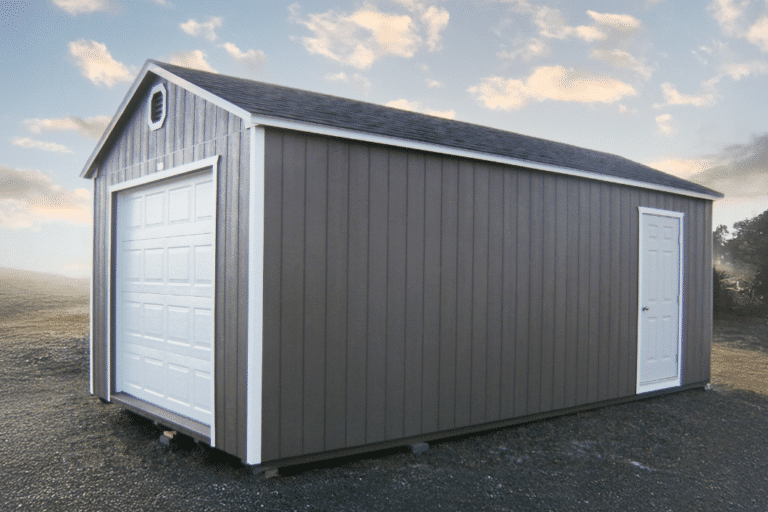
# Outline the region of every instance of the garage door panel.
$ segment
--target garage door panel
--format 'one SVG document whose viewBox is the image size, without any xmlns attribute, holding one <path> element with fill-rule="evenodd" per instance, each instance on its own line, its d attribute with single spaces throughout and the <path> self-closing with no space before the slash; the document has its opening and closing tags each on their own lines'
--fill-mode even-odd
<svg viewBox="0 0 768 512">
<path fill-rule="evenodd" d="M 198 371 L 194 371 L 194 383 L 193 387 L 194 391 L 194 407 L 198 412 L 210 414 L 211 412 L 211 403 L 212 377 L 210 373 Z"/>
<path fill-rule="evenodd" d="M 183 246 L 171 247 L 168 248 L 168 277 L 169 283 L 184 284 L 190 284 L 192 275 L 190 271 L 192 254 L 193 248 L 188 245 L 181 245 Z"/>
<path fill-rule="evenodd" d="M 192 319 L 192 311 L 190 307 L 172 306 L 168 306 L 167 313 L 167 340 L 169 344 L 187 348 L 191 347 L 190 334 Z"/>
<path fill-rule="evenodd" d="M 190 399 L 192 383 L 192 370 L 188 367 L 170 363 L 168 365 L 168 387 L 167 385 L 168 400 L 187 407 L 192 405 Z"/>
<path fill-rule="evenodd" d="M 168 220 L 169 224 L 176 224 L 184 222 L 188 223 L 192 220 L 190 196 L 192 192 L 192 185 L 185 186 L 169 190 L 168 199 L 169 197 Z"/>
<path fill-rule="evenodd" d="M 213 181 L 195 183 L 195 220 L 199 221 L 204 220 L 211 220 L 214 218 L 215 210 L 215 200 L 213 192 Z"/>
<path fill-rule="evenodd" d="M 204 315 L 198 311 L 192 319 L 192 307 L 186 319 L 174 314 L 183 308 L 168 308 L 170 320 L 164 321 L 168 326 L 159 333 L 155 330 L 144 327 L 140 332 L 133 331 L 129 331 L 128 326 L 124 326 L 122 338 L 124 347 L 130 347 L 134 350 L 138 347 L 143 347 L 147 349 L 168 352 L 166 359 L 172 356 L 177 357 L 186 357 L 198 360 L 208 364 L 212 361 L 212 348 L 213 318 L 212 311 Z M 194 328 L 200 328 L 201 332 L 189 332 Z M 164 357 L 152 352 L 152 357 L 159 358 Z M 205 334 L 210 334 L 206 338 Z"/>
<path fill-rule="evenodd" d="M 214 186 L 211 174 L 207 173 L 173 179 L 119 192 L 117 200 L 116 295 L 116 390 L 125 392 L 176 413 L 210 425 L 212 417 L 213 389 L 213 319 L 215 259 L 214 254 L 215 208 Z"/>
<path fill-rule="evenodd" d="M 162 304 L 150 303 L 145 303 L 143 306 L 143 336 L 155 340 L 162 341 L 164 336 L 164 326 L 165 322 L 164 307 Z"/>
<path fill-rule="evenodd" d="M 205 308 L 194 308 L 194 314 L 193 318 L 194 326 L 193 332 L 195 353 L 201 355 L 198 357 L 203 357 L 203 354 L 208 353 L 209 358 L 212 350 L 213 330 L 213 310 Z"/>
<path fill-rule="evenodd" d="M 142 372 L 143 380 L 143 391 L 149 395 L 158 398 L 164 397 L 165 381 L 164 360 L 144 356 L 142 359 L 144 368 Z"/>
<path fill-rule="evenodd" d="M 211 243 L 206 245 L 196 245 L 194 248 L 194 280 L 195 286 L 207 289 L 213 284 L 214 272 L 214 249 Z"/>
<path fill-rule="evenodd" d="M 166 191 L 162 190 L 157 192 L 146 195 L 144 201 L 144 225 L 148 227 L 152 226 L 163 225 L 165 220 L 165 203 Z"/>
</svg>

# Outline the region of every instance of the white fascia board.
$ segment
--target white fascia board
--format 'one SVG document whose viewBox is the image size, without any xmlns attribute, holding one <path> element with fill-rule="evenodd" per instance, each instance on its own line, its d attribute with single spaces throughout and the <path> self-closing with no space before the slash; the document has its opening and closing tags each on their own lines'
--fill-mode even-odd
<svg viewBox="0 0 768 512">
<path fill-rule="evenodd" d="M 248 295 L 248 322 L 247 335 L 248 341 L 246 387 L 247 398 L 246 427 L 246 464 L 253 465 L 261 463 L 262 407 L 263 343 L 263 267 L 264 235 L 265 169 L 265 129 L 260 126 L 249 127 L 250 134 L 249 171 L 250 176 L 249 187 L 249 228 Z"/>
<path fill-rule="evenodd" d="M 92 167 L 107 140 L 110 136 L 114 128 L 118 121 L 122 116 L 131 100 L 143 81 L 147 73 L 151 61 L 147 61 L 138 74 L 118 108 L 116 113 L 111 120 L 87 161 L 80 175 L 81 178 L 92 178 L 93 171 Z"/>
<path fill-rule="evenodd" d="M 510 165 L 559 174 L 585 178 L 605 182 L 631 186 L 692 197 L 711 200 L 718 199 L 718 196 L 690 191 L 683 189 L 612 176 L 555 165 L 451 147 L 441 145 L 386 136 L 316 124 L 263 116 L 254 115 L 250 117 L 252 124 L 268 126 L 329 136 L 349 139 L 443 154 Z"/>
<path fill-rule="evenodd" d="M 185 89 L 204 99 L 209 102 L 214 104 L 245 120 L 251 119 L 251 114 L 245 110 L 227 101 L 220 97 L 185 80 L 157 65 L 150 62 L 148 70 L 172 83 Z"/>
<path fill-rule="evenodd" d="M 118 109 L 85 165 L 79 177 L 89 179 L 93 177 L 94 171 L 93 166 L 107 141 L 111 135 L 118 121 L 122 118 L 129 104 L 145 79 L 146 75 L 150 73 L 165 79 L 236 115 L 247 121 L 252 116 L 247 111 L 181 78 L 148 60 L 138 74 Z"/>
</svg>

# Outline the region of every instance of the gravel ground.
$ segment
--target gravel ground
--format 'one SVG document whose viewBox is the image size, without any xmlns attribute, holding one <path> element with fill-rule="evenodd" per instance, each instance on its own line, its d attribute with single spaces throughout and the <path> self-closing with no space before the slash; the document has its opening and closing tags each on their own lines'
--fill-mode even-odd
<svg viewBox="0 0 768 512">
<path fill-rule="evenodd" d="M 236 459 L 182 437 L 168 448 L 157 441 L 162 431 L 145 419 L 90 397 L 87 392 L 87 301 L 51 302 L 44 307 L 19 306 L 0 294 L 5 306 L 0 312 L 0 510 L 184 510 L 713 510 L 767 510 L 768 496 L 768 396 L 736 387 L 726 376 L 739 370 L 713 366 L 713 376 L 720 376 L 714 391 L 695 390 L 431 444 L 429 452 L 418 455 L 396 450 L 284 469 L 280 477 L 266 480 L 254 475 Z M 739 335 L 738 323 L 717 325 L 715 349 L 727 356 L 725 349 L 749 351 L 757 357 L 768 355 L 768 330 L 757 322 L 749 333 Z"/>
</svg>

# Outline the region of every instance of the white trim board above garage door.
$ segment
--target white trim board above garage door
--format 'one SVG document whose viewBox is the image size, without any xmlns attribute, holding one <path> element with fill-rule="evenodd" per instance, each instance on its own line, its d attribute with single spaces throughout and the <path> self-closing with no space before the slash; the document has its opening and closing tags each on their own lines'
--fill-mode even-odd
<svg viewBox="0 0 768 512">
<path fill-rule="evenodd" d="M 213 440 L 214 412 L 214 313 L 215 293 L 216 157 L 113 186 L 115 208 L 114 275 L 114 392 L 126 394 L 209 427 Z"/>
</svg>

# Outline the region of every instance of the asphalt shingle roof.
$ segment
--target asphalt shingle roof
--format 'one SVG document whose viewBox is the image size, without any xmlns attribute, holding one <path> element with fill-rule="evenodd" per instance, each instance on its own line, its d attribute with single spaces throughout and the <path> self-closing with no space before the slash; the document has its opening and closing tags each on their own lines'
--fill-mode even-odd
<svg viewBox="0 0 768 512">
<path fill-rule="evenodd" d="M 190 69 L 152 60 L 156 65 L 254 115 L 291 121 L 296 121 L 433 144 L 533 162 L 552 165 L 689 191 L 719 197 L 723 195 L 706 187 L 676 177 L 619 156 L 483 126 L 416 113 L 364 102 L 229 76 Z"/>
</svg>

